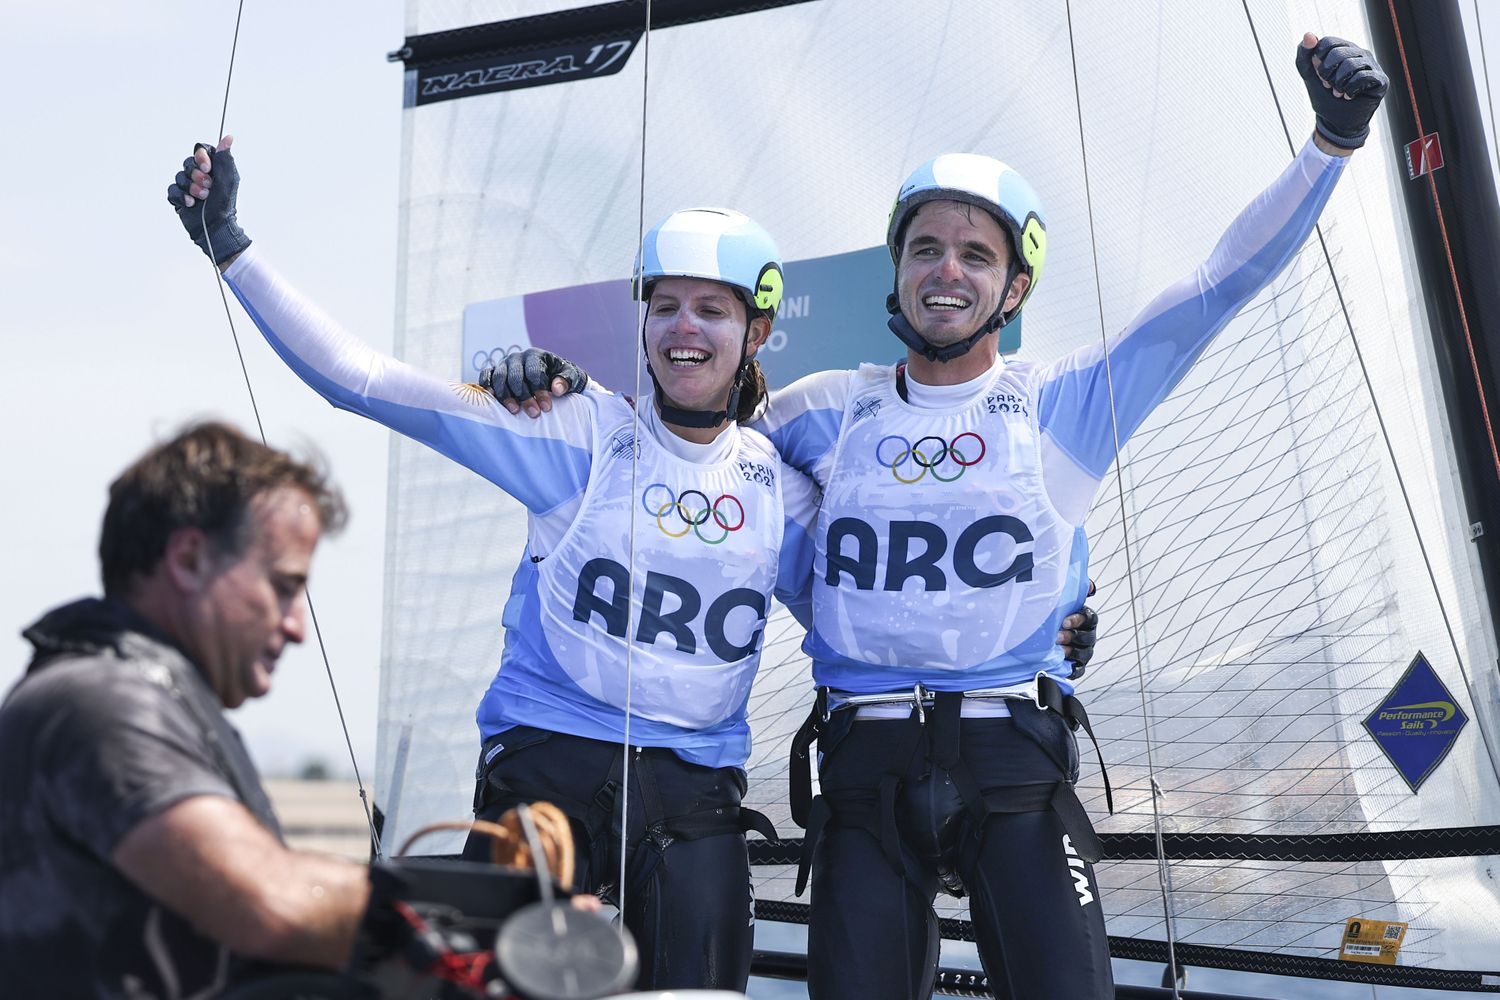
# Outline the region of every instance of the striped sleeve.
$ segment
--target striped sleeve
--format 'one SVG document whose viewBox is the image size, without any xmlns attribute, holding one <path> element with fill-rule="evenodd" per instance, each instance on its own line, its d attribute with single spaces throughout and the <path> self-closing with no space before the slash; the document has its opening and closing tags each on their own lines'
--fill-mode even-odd
<svg viewBox="0 0 1500 1000">
<path fill-rule="evenodd" d="M 1089 489 L 1083 509 L 1114 460 L 1115 430 L 1111 425 L 1110 378 L 1113 382 L 1115 420 L 1121 445 L 1176 386 L 1220 330 L 1286 266 L 1311 233 L 1343 169 L 1346 159 L 1325 154 L 1310 140 L 1282 174 L 1233 220 L 1203 265 L 1158 295 L 1118 334 L 1108 339 L 1108 373 L 1104 347 L 1096 344 L 1073 352 L 1038 370 L 1038 412 L 1048 464 L 1072 467 L 1047 471 L 1048 485 L 1061 511 L 1075 512 L 1077 497 L 1058 497 L 1060 480 L 1066 495 Z"/>
<path fill-rule="evenodd" d="M 534 514 L 543 515 L 580 496 L 590 473 L 594 406 L 586 397 L 570 396 L 556 402 L 552 420 L 538 421 L 508 412 L 480 387 L 442 378 L 371 350 L 301 295 L 251 247 L 224 272 L 227 283 L 274 350 L 301 379 L 333 405 L 367 417 L 428 446 L 482 476 L 517 499 Z"/>
<path fill-rule="evenodd" d="M 775 595 L 804 627 L 811 628 L 812 571 L 814 558 L 814 529 L 822 492 L 810 477 L 783 463 L 781 467 L 781 487 L 785 521 L 779 561 Z"/>
<path fill-rule="evenodd" d="M 832 370 L 809 374 L 786 387 L 772 392 L 765 414 L 752 426 L 767 436 L 788 465 L 813 478 L 819 486 L 824 486 L 840 431 L 843 415 L 855 372 L 846 370 Z"/>
</svg>

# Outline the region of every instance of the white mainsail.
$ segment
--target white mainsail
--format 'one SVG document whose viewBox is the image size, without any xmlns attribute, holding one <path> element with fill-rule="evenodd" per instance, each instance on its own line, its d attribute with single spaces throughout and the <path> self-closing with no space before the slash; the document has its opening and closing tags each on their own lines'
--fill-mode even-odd
<svg viewBox="0 0 1500 1000">
<path fill-rule="evenodd" d="M 1276 82 L 1273 96 L 1241 4 L 818 0 L 654 30 L 609 75 L 423 103 L 413 68 L 404 120 L 399 355 L 448 377 L 472 377 L 475 354 L 536 340 L 519 296 L 625 279 L 645 222 L 685 205 L 729 204 L 773 231 L 788 261 L 788 296 L 808 295 L 783 321 L 773 377 L 807 371 L 823 325 L 870 309 L 825 284 L 799 291 L 797 264 L 881 245 L 888 203 L 911 166 L 941 151 L 969 150 L 1001 157 L 1029 178 L 1047 206 L 1048 269 L 1026 312 L 1021 357 L 1046 358 L 1097 341 L 1206 256 L 1224 225 L 1290 158 L 1275 96 L 1299 144 L 1313 124 L 1291 58 L 1304 26 L 1368 37 L 1361 4 L 1262 0 L 1247 5 Z M 1167 832 L 1273 837 L 1500 825 L 1500 705 L 1494 625 L 1468 534 L 1389 143 L 1378 127 L 1373 146 L 1355 157 L 1323 217 L 1328 257 L 1317 240 L 1226 329 L 1179 388 L 1127 445 L 1088 522 L 1104 632 L 1082 694 L 1095 721 L 1116 793 L 1110 818 L 1088 746 L 1081 793 L 1104 834 Z M 525 511 L 491 486 L 437 455 L 400 438 L 393 444 L 377 785 L 391 814 L 390 843 L 430 821 L 467 812 L 478 745 L 472 712 L 498 664 L 507 585 L 525 539 Z M 1347 917 L 1407 921 L 1402 965 L 1493 970 L 1500 898 L 1495 857 L 1380 861 L 1169 861 L 1106 861 L 1099 870 L 1111 935 L 1166 939 L 1168 912 L 1177 942 L 1333 958 Z M 797 834 L 785 804 L 786 742 L 811 703 L 798 628 L 783 613 L 766 630 L 764 663 L 752 702 L 751 803 L 769 812 L 784 836 Z M 1421 651 L 1471 723 L 1415 793 L 1362 726 Z M 568 3 L 467 4 L 411 0 L 413 34 L 570 8 Z M 635 307 L 620 295 L 593 329 L 562 331 L 633 357 Z M 896 358 L 900 344 L 873 322 L 839 363 Z M 759 869 L 758 898 L 791 899 L 790 868 Z"/>
</svg>

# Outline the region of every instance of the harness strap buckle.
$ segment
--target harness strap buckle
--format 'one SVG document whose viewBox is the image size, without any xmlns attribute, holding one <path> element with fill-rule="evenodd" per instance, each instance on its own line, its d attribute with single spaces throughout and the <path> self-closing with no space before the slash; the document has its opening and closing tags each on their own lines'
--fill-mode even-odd
<svg viewBox="0 0 1500 1000">
<path fill-rule="evenodd" d="M 812 793 L 812 774 L 813 764 L 811 756 L 812 744 L 818 740 L 831 713 L 828 700 L 827 688 L 819 687 L 814 707 L 791 741 L 788 775 L 789 781 L 789 804 L 793 820 L 799 827 L 807 828 L 809 811 L 814 799 Z"/>
<path fill-rule="evenodd" d="M 1113 815 L 1112 789 L 1099 745 L 1082 702 L 1074 695 L 1066 694 L 1056 679 L 1041 672 L 1037 676 L 1037 706 L 1044 710 L 1050 709 L 1063 718 L 1071 731 L 1075 732 L 1081 727 L 1093 743 L 1099 763 L 1108 812 Z"/>
<path fill-rule="evenodd" d="M 1045 710 L 1049 707 L 1044 698 L 1045 685 L 1049 682 L 1055 686 L 1055 682 L 1047 673 L 1039 671 L 1033 679 L 1033 701 L 1038 709 Z"/>
<path fill-rule="evenodd" d="M 912 692 L 912 699 L 919 724 L 926 725 L 926 702 L 930 700 L 932 696 L 922 683 L 918 682 L 914 686 Z"/>
</svg>

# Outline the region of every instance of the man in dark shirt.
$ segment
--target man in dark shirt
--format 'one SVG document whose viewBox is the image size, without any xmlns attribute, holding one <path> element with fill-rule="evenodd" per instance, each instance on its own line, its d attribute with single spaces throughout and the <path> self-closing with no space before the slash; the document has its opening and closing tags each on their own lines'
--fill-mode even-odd
<svg viewBox="0 0 1500 1000">
<path fill-rule="evenodd" d="M 320 472 L 221 424 L 198 424 L 149 452 L 112 484 L 100 542 L 105 598 L 81 600 L 50 612 L 24 633 L 36 650 L 26 674 L 0 706 L 0 993 L 29 997 L 91 996 L 175 1000 L 216 995 L 251 959 L 334 968 L 346 964 L 370 893 L 366 866 L 287 849 L 255 769 L 223 710 L 267 694 L 278 654 L 305 634 L 303 590 L 319 533 L 338 529 L 345 518 L 342 501 Z"/>
</svg>

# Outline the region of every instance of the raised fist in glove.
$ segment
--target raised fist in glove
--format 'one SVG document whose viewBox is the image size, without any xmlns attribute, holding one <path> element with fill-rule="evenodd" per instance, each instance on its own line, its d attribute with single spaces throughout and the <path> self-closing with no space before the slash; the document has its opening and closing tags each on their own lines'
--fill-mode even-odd
<svg viewBox="0 0 1500 1000">
<path fill-rule="evenodd" d="M 230 148 L 234 137 L 225 135 L 216 146 L 205 143 L 198 143 L 167 191 L 167 197 L 192 240 L 217 265 L 222 266 L 250 246 L 251 241 L 237 223 L 236 200 L 239 177 Z"/>
<path fill-rule="evenodd" d="M 1369 135 L 1369 123 L 1389 87 L 1389 80 L 1369 51 L 1349 41 L 1331 36 L 1320 38 L 1307 32 L 1298 48 L 1296 64 L 1306 86 L 1316 118 L 1316 132 L 1328 142 L 1340 148 L 1350 150 L 1361 147 Z"/>
</svg>

